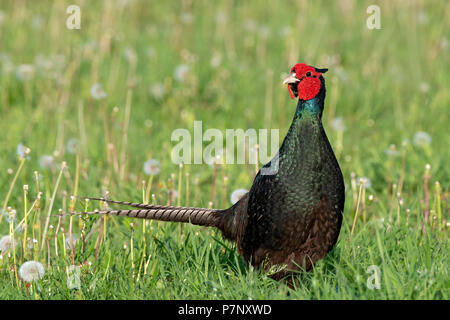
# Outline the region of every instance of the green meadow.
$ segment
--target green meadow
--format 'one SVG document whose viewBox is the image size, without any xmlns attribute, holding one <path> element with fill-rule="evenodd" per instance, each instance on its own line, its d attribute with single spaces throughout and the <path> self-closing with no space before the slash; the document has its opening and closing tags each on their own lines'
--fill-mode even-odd
<svg viewBox="0 0 450 320">
<path fill-rule="evenodd" d="M 128 0 L 100 1 L 31 1 L 1 0 L 0 11 L 0 299 L 450 299 L 449 234 L 450 141 L 448 132 L 450 95 L 449 24 L 450 4 L 446 1 L 191 1 L 150 1 Z M 195 226 L 118 217 L 86 216 L 71 213 L 105 208 L 106 204 L 84 199 L 88 196 L 138 202 L 220 208 L 230 207 L 234 190 L 249 189 L 260 164 L 221 164 L 218 156 L 216 164 L 176 164 L 171 160 L 173 131 L 181 128 L 193 133 L 194 121 L 202 121 L 203 133 L 208 129 L 279 129 L 280 143 L 289 128 L 296 106 L 282 80 L 297 61 L 330 70 L 325 75 L 327 89 L 323 125 L 342 169 L 347 190 L 343 223 L 337 246 L 308 273 L 300 271 L 295 289 L 274 281 L 263 271 L 247 266 L 234 244 L 224 240 L 218 231 Z M 366 27 L 372 14 L 365 10 L 374 3 L 380 7 L 380 29 Z M 76 13 L 66 11 L 71 4 L 80 8 L 80 29 L 69 29 Z M 249 155 L 256 146 L 245 144 Z"/>
</svg>

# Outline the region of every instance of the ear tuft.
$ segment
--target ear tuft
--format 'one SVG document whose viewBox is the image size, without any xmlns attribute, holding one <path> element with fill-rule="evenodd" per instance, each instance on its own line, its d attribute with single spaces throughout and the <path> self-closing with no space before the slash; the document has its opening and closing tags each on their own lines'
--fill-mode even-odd
<svg viewBox="0 0 450 320">
<path fill-rule="evenodd" d="M 315 68 L 315 71 L 321 73 L 326 73 L 328 70 L 328 68 L 321 68 L 323 69 L 319 68 Z"/>
</svg>

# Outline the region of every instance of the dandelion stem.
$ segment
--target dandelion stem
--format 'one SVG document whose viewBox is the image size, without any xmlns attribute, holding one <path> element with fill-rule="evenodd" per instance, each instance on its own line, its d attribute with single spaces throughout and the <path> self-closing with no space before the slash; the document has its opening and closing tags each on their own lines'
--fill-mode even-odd
<svg viewBox="0 0 450 320">
<path fill-rule="evenodd" d="M 125 109 L 125 117 L 123 126 L 122 141 L 121 149 L 120 166 L 120 174 L 119 176 L 120 180 L 123 180 L 125 176 L 126 160 L 126 150 L 127 146 L 128 130 L 129 125 L 131 108 L 132 91 L 130 88 L 127 93 Z"/>
<path fill-rule="evenodd" d="M 210 198 L 210 202 L 213 202 L 215 196 L 216 182 L 218 167 L 218 165 L 215 160 L 213 164 L 214 167 L 213 176 L 211 191 Z"/>
<path fill-rule="evenodd" d="M 354 219 L 351 230 L 351 234 L 353 234 L 353 233 L 356 223 L 359 211 L 360 204 L 361 200 L 362 193 L 364 181 L 361 178 L 360 181 L 360 186 L 359 190 L 357 203 L 356 207 L 356 211 L 354 217 Z"/>
<path fill-rule="evenodd" d="M 193 206 L 195 207 L 197 205 L 198 193 L 199 178 L 197 177 L 195 177 L 194 183 L 195 187 L 194 194 L 194 201 Z"/>
<path fill-rule="evenodd" d="M 27 255 L 26 254 L 26 252 L 27 244 L 26 246 L 27 236 L 28 218 L 27 201 L 28 185 L 24 185 L 23 189 L 24 191 L 24 226 L 23 245 L 23 256 Z"/>
<path fill-rule="evenodd" d="M 3 204 L 2 211 L 3 212 L 6 210 L 7 206 L 10 196 L 15 184 L 18 177 L 23 167 L 25 162 L 25 158 L 22 158 L 20 161 L 19 166 L 14 177 L 7 194 L 5 200 Z M 4 215 L 0 215 L 0 223 L 1 223 L 3 216 Z"/>
<path fill-rule="evenodd" d="M 41 243 L 41 247 L 40 250 L 42 250 L 44 245 L 48 229 L 51 213 L 56 195 L 57 190 L 59 186 L 63 172 L 66 166 L 66 162 L 62 162 L 61 169 L 58 176 L 49 206 L 48 212 L 46 220 L 43 234 Z"/>
<path fill-rule="evenodd" d="M 185 206 L 187 206 L 188 208 L 189 204 L 189 195 L 190 179 L 190 173 L 188 172 L 185 173 L 186 179 L 186 189 Z"/>
<path fill-rule="evenodd" d="M 13 211 L 9 210 L 10 218 L 10 236 L 12 244 L 13 254 L 13 261 L 14 267 L 13 265 L 15 275 L 17 288 L 19 288 L 19 284 L 17 266 L 16 260 L 15 243 L 14 224 L 14 220 L 12 217 L 12 212 Z"/>
<path fill-rule="evenodd" d="M 443 229 L 442 217 L 441 202 L 441 187 L 439 182 L 437 180 L 435 184 L 436 200 L 436 207 L 438 222 L 438 230 L 440 233 Z"/>
<path fill-rule="evenodd" d="M 430 173 L 430 168 L 431 168 L 429 164 L 427 164 L 425 168 L 425 173 L 423 177 L 424 181 L 424 196 L 425 208 L 424 213 L 425 223 L 423 231 L 425 234 L 425 225 L 427 224 L 429 215 L 429 193 L 428 186 L 430 178 L 431 178 Z"/>
</svg>

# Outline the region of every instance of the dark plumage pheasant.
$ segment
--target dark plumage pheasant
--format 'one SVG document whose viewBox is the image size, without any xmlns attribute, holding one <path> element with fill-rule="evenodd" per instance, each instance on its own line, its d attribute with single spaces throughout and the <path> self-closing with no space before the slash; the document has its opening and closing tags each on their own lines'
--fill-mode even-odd
<svg viewBox="0 0 450 320">
<path fill-rule="evenodd" d="M 293 67 L 289 76 L 284 82 L 288 85 L 289 93 L 292 98 L 298 97 L 298 103 L 292 123 L 277 155 L 258 172 L 250 191 L 229 209 L 216 209 L 177 207 L 141 204 L 100 199 L 109 202 L 136 207 L 136 210 L 120 210 L 98 211 L 94 213 L 178 222 L 189 222 L 196 225 L 215 227 L 222 231 L 224 237 L 237 243 L 239 252 L 248 263 L 272 272 L 275 279 L 280 279 L 301 267 L 309 271 L 315 262 L 324 257 L 336 243 L 340 230 L 344 205 L 344 184 L 342 174 L 321 122 L 325 95 L 325 81 L 322 75 L 328 69 L 320 69 L 300 63 Z"/>
</svg>

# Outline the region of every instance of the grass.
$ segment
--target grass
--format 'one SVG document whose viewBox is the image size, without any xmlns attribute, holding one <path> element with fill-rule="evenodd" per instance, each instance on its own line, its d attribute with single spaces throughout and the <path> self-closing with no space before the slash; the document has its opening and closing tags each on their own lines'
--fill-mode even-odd
<svg viewBox="0 0 450 320">
<path fill-rule="evenodd" d="M 80 31 L 66 29 L 68 1 L 8 1 L 0 3 L 0 124 L 2 140 L 0 147 L 0 207 L 7 213 L 0 218 L 0 236 L 13 235 L 14 243 L 0 258 L 0 299 L 449 299 L 448 260 L 449 141 L 447 131 L 449 116 L 448 3 L 444 1 L 377 2 L 381 9 L 381 30 L 366 29 L 368 1 L 315 2 L 277 2 L 187 1 L 169 3 L 140 1 L 76 1 L 82 10 Z M 296 61 L 329 68 L 323 124 L 340 162 L 347 188 L 343 225 L 337 247 L 309 273 L 299 275 L 299 286 L 286 297 L 287 288 L 245 264 L 233 244 L 223 240 L 217 231 L 189 225 L 140 221 L 116 217 L 107 218 L 58 215 L 69 211 L 100 208 L 101 204 L 85 203 L 82 197 L 109 194 L 112 199 L 168 204 L 227 207 L 232 190 L 250 187 L 256 170 L 253 165 L 186 165 L 181 169 L 171 161 L 171 132 L 178 128 L 193 129 L 193 120 L 203 120 L 203 129 L 252 128 L 279 128 L 281 140 L 288 129 L 295 107 L 280 79 Z M 19 277 L 17 270 L 25 261 L 36 260 L 45 266 L 45 277 L 29 285 Z M 69 289 L 68 269 L 72 265 L 80 266 L 80 289 Z M 159 159 L 161 172 L 150 179 L 142 168 L 147 159 Z M 380 268 L 379 289 L 369 289 L 373 273 L 371 266 Z M 96 101 L 89 91 L 98 82 L 107 97 Z M 12 210 L 17 213 L 13 224 L 7 219 Z M 366 177 L 371 182 L 360 186 Z"/>
</svg>

